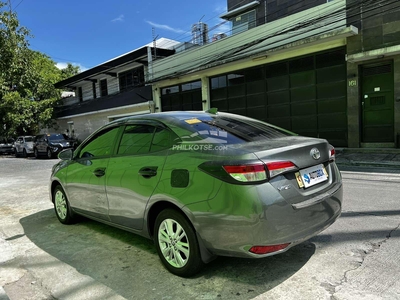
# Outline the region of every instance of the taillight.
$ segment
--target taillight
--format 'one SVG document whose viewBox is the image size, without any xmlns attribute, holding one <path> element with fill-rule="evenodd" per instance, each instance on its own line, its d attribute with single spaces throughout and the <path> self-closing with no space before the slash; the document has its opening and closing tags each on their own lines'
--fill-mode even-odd
<svg viewBox="0 0 400 300">
<path fill-rule="evenodd" d="M 271 178 L 283 173 L 285 173 L 291 171 L 297 170 L 297 167 L 290 161 L 278 161 L 276 162 L 272 162 L 266 163 L 267 168 L 269 172 L 269 177 Z"/>
<path fill-rule="evenodd" d="M 267 178 L 264 165 L 262 164 L 255 164 L 251 165 L 224 165 L 223 167 L 226 172 L 233 178 L 238 181 L 245 182 L 249 182 L 266 180 Z"/>
<path fill-rule="evenodd" d="M 281 244 L 269 246 L 255 246 L 251 247 L 249 251 L 255 254 L 264 254 L 276 252 L 281 250 L 284 249 L 290 245 L 290 243 L 284 243 L 286 244 Z"/>
<path fill-rule="evenodd" d="M 335 159 L 335 150 L 333 146 L 331 146 L 329 150 L 329 161 L 334 161 Z"/>
</svg>

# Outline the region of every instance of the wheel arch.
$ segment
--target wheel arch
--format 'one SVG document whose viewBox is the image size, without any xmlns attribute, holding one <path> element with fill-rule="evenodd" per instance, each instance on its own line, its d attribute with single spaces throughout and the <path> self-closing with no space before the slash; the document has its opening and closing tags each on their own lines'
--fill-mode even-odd
<svg viewBox="0 0 400 300">
<path fill-rule="evenodd" d="M 188 217 L 183 210 L 176 205 L 168 201 L 163 200 L 157 202 L 152 205 L 148 212 L 147 217 L 147 227 L 150 238 L 154 238 L 154 231 L 155 221 L 157 217 L 160 212 L 166 209 L 173 209 L 179 212 L 186 218 L 193 228 L 194 229 L 195 229 L 191 221 Z"/>
<path fill-rule="evenodd" d="M 215 259 L 217 256 L 210 252 L 206 247 L 203 240 L 194 226 L 192 221 L 186 213 L 181 208 L 174 204 L 168 201 L 159 201 L 153 204 L 149 210 L 147 217 L 147 224 L 148 234 L 151 239 L 154 239 L 155 221 L 157 217 L 160 212 L 166 209 L 173 209 L 179 212 L 186 218 L 190 225 L 193 229 L 196 235 L 197 240 L 199 244 L 201 258 L 204 263 L 208 263 Z"/>
<path fill-rule="evenodd" d="M 53 204 L 54 204 L 54 191 L 57 186 L 61 186 L 61 189 L 62 187 L 64 191 L 65 191 L 61 183 L 57 180 L 53 180 L 50 187 L 50 197 Z"/>
</svg>

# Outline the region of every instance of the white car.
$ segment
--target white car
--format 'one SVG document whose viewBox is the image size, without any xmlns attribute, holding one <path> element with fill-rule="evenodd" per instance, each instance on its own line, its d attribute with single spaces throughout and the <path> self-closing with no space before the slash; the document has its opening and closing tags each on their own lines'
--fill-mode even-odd
<svg viewBox="0 0 400 300">
<path fill-rule="evenodd" d="M 33 146 L 33 136 L 21 136 L 19 137 L 18 137 L 14 144 L 15 148 L 14 152 L 16 157 L 20 156 L 25 157 L 26 157 L 29 155 L 34 153 Z"/>
</svg>

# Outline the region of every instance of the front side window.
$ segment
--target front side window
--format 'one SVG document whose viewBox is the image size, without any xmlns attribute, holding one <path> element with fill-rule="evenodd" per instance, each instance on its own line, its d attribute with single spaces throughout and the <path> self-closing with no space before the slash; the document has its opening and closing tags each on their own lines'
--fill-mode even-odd
<svg viewBox="0 0 400 300">
<path fill-rule="evenodd" d="M 111 152 L 113 148 L 114 142 L 118 132 L 119 127 L 115 127 L 111 128 L 108 128 L 98 133 L 94 136 L 84 145 L 79 154 L 79 158 L 89 158 L 96 157 L 107 156 L 111 155 Z"/>
</svg>

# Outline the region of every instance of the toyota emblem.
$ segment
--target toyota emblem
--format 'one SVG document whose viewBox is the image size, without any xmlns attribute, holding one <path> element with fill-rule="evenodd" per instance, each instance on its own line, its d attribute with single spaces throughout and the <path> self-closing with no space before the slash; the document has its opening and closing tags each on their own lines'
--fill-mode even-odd
<svg viewBox="0 0 400 300">
<path fill-rule="evenodd" d="M 315 159 L 316 160 L 318 160 L 320 157 L 320 151 L 316 148 L 312 148 L 310 152 L 311 157 Z"/>
</svg>

